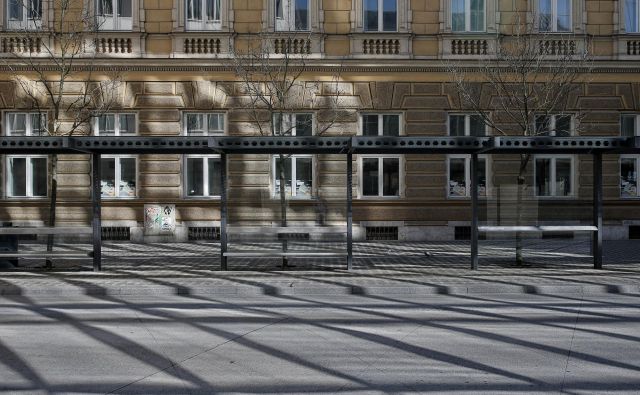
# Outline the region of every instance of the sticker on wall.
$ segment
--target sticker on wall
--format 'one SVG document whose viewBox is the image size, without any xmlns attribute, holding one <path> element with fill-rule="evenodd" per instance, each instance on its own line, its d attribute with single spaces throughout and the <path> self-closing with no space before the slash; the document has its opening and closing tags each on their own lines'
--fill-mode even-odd
<svg viewBox="0 0 640 395">
<path fill-rule="evenodd" d="M 144 227 L 145 235 L 172 235 L 175 230 L 175 205 L 144 204 Z"/>
</svg>

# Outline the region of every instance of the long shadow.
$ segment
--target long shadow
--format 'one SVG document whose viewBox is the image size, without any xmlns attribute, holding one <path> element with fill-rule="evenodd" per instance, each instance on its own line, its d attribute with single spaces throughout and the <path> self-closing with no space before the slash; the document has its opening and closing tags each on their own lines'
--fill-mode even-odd
<svg viewBox="0 0 640 395">
<path fill-rule="evenodd" d="M 25 379 L 34 384 L 38 388 L 45 390 L 50 387 L 44 378 L 40 376 L 36 370 L 26 361 L 20 357 L 17 353 L 7 346 L 0 340 L 0 359 L 6 367 L 15 371 Z M 5 387 L 7 384 L 0 383 L 0 390 L 8 390 L 11 388 Z M 47 393 L 51 393 L 48 390 Z"/>
</svg>

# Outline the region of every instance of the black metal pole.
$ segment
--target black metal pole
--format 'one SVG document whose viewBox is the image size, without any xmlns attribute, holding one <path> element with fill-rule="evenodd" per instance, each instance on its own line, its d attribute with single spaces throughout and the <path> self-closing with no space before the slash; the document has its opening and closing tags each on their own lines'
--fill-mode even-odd
<svg viewBox="0 0 640 395">
<path fill-rule="evenodd" d="M 477 154 L 471 154 L 470 175 L 470 179 L 471 183 L 470 187 L 471 203 L 471 270 L 477 270 L 478 266 L 478 183 L 477 175 L 478 163 L 478 158 Z"/>
<path fill-rule="evenodd" d="M 602 269 L 602 252 L 603 230 L 603 196 L 602 173 L 602 153 L 595 153 L 593 156 L 593 225 L 597 228 L 593 233 L 592 246 L 594 269 Z"/>
<path fill-rule="evenodd" d="M 101 271 L 101 162 L 101 155 L 98 153 L 92 153 L 92 222 L 93 262 L 93 271 Z"/>
<path fill-rule="evenodd" d="M 221 183 L 220 218 L 220 250 L 221 270 L 227 270 L 227 257 L 224 255 L 227 251 L 227 179 L 227 158 L 226 154 L 221 154 L 221 177 L 220 181 Z"/>
<path fill-rule="evenodd" d="M 347 156 L 347 183 L 346 187 L 347 199 L 346 215 L 347 219 L 347 270 L 352 270 L 353 262 L 353 254 L 352 250 L 353 244 L 353 236 L 352 229 L 353 225 L 352 210 L 352 159 L 352 155 L 350 152 Z"/>
</svg>

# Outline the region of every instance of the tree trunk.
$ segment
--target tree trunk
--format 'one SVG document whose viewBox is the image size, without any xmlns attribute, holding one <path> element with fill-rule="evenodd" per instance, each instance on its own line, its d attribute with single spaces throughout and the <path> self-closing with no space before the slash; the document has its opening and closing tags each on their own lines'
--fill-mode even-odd
<svg viewBox="0 0 640 395">
<path fill-rule="evenodd" d="M 56 222 L 56 213 L 57 191 L 57 164 L 58 158 L 55 154 L 50 156 L 49 164 L 50 188 L 50 198 L 49 213 L 48 226 L 54 227 Z M 47 252 L 51 252 L 53 248 L 54 240 L 54 235 L 50 233 L 47 237 Z M 52 262 L 48 257 L 46 260 L 46 266 L 48 269 L 52 268 Z"/>
<path fill-rule="evenodd" d="M 279 197 L 281 214 L 281 227 L 287 227 L 287 205 L 285 191 L 285 184 L 286 180 L 285 173 L 285 157 L 283 154 L 279 154 L 279 159 L 277 168 L 279 181 Z M 288 265 L 288 261 L 287 257 L 282 256 L 282 269 L 286 268 Z M 282 251 L 286 252 L 288 247 L 287 244 L 287 240 L 283 238 L 282 243 Z"/>
</svg>

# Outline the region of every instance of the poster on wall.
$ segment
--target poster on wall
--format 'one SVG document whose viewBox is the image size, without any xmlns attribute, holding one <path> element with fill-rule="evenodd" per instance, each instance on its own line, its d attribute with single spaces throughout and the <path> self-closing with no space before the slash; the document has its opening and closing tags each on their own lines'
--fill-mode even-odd
<svg viewBox="0 0 640 395">
<path fill-rule="evenodd" d="M 151 204 L 144 204 L 144 229 L 145 235 L 172 235 L 175 230 L 175 205 L 165 204 L 167 205 Z"/>
</svg>

